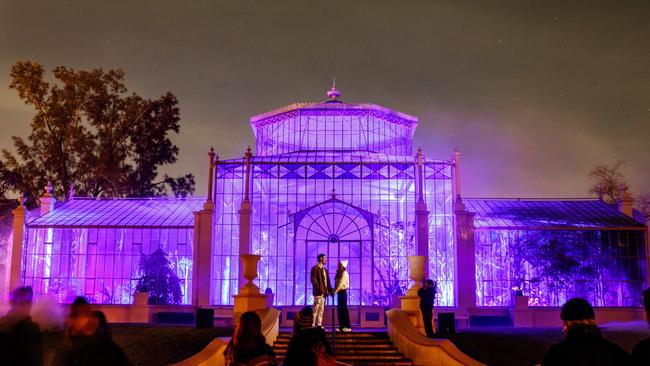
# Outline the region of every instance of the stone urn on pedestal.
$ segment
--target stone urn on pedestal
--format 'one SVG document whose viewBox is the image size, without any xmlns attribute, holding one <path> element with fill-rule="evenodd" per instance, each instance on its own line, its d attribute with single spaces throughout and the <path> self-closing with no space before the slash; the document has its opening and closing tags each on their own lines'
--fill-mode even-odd
<svg viewBox="0 0 650 366">
<path fill-rule="evenodd" d="M 260 288 L 252 282 L 258 277 L 257 269 L 259 261 L 261 259 L 261 255 L 247 254 L 240 255 L 241 262 L 243 266 L 243 276 L 248 282 L 242 286 L 239 292 L 239 295 L 243 295 L 260 294 Z"/>
<path fill-rule="evenodd" d="M 419 308 L 419 298 L 417 295 L 418 290 L 422 287 L 422 282 L 424 279 L 425 274 L 426 256 L 409 256 L 408 259 L 409 262 L 410 278 L 415 282 L 409 289 L 406 295 L 400 297 L 401 303 L 401 309 L 409 314 L 409 317 L 416 327 L 422 327 L 422 323 L 421 314 Z"/>
<path fill-rule="evenodd" d="M 259 287 L 252 282 L 258 277 L 257 268 L 261 256 L 250 254 L 240 254 L 241 263 L 240 261 L 241 266 L 240 270 L 243 271 L 243 276 L 248 282 L 241 287 L 238 295 L 234 295 L 234 301 L 233 312 L 235 325 L 237 323 L 241 314 L 247 311 L 252 311 L 266 309 L 267 307 L 267 295 L 261 293 Z"/>
</svg>

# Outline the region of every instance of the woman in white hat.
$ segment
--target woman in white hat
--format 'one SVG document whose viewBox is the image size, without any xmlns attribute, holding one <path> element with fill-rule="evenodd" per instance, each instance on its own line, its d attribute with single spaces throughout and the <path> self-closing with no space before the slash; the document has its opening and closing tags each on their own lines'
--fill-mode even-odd
<svg viewBox="0 0 650 366">
<path fill-rule="evenodd" d="M 351 332 L 351 327 L 349 314 L 347 306 L 347 290 L 349 287 L 349 275 L 347 271 L 348 260 L 343 260 L 339 262 L 335 278 L 335 289 L 334 293 L 337 294 L 337 308 L 339 324 L 338 331 Z"/>
</svg>

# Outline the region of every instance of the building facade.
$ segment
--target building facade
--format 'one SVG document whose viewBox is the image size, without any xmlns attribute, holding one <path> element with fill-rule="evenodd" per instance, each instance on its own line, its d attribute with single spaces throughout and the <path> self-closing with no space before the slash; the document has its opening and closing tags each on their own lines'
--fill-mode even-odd
<svg viewBox="0 0 650 366">
<path fill-rule="evenodd" d="M 648 285 L 647 225 L 598 200 L 532 200 L 462 199 L 460 189 L 460 153 L 456 150 L 448 160 L 434 160 L 413 149 L 412 139 L 419 119 L 378 105 L 345 103 L 334 86 L 325 102 L 294 104 L 250 118 L 256 141 L 255 151 L 248 150 L 243 158 L 219 160 L 210 152 L 210 171 L 207 198 L 101 199 L 74 198 L 56 205 L 46 191 L 39 212 L 31 216 L 16 208 L 15 213 L 11 285 L 31 285 L 37 294 L 49 294 L 64 303 L 81 294 L 99 304 L 130 304 L 149 263 L 159 261 L 169 272 L 181 295 L 172 303 L 199 306 L 230 306 L 241 284 L 239 254 L 260 254 L 258 283 L 261 290 L 270 289 L 276 306 L 296 306 L 313 303 L 308 274 L 319 253 L 328 255 L 328 271 L 333 275 L 340 260 L 349 260 L 351 306 L 390 306 L 410 286 L 408 256 L 427 256 L 426 275 L 438 282 L 437 305 L 454 308 L 495 308 L 512 306 L 515 288 L 529 296 L 530 306 L 558 306 L 571 296 L 584 296 L 598 306 L 635 307 L 641 303 L 640 292 Z"/>
</svg>

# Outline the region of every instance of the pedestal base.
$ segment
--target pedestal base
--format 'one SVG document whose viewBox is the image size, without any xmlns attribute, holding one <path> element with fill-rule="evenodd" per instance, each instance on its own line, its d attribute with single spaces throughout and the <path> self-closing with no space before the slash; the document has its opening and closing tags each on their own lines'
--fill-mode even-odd
<svg viewBox="0 0 650 366">
<path fill-rule="evenodd" d="M 267 295 L 263 294 L 252 294 L 248 295 L 234 295 L 233 318 L 234 324 L 237 324 L 241 315 L 245 312 L 250 311 L 262 310 L 267 308 Z"/>
<path fill-rule="evenodd" d="M 400 297 L 401 306 L 401 310 L 407 314 L 410 321 L 412 325 L 416 327 L 423 334 L 424 334 L 423 330 L 424 328 L 421 311 L 420 312 L 419 304 L 420 300 L 419 297 L 408 294 Z"/>
</svg>

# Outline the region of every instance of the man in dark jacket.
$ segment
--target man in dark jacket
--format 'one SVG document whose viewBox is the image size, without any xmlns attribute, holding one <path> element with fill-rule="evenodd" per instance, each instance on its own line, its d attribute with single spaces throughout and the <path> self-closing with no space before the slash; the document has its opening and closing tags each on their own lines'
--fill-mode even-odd
<svg viewBox="0 0 650 366">
<path fill-rule="evenodd" d="M 565 339 L 548 350 L 544 356 L 542 366 L 568 365 L 577 366 L 621 366 L 632 365 L 632 360 L 628 353 L 617 345 L 604 339 L 601 335 L 595 321 L 595 314 L 593 308 L 585 299 L 573 298 L 565 303 L 561 311 L 561 318 L 564 324 L 564 330 Z"/>
<path fill-rule="evenodd" d="M 420 298 L 420 309 L 422 314 L 425 331 L 426 336 L 430 338 L 435 337 L 435 333 L 433 329 L 433 308 L 435 299 L 436 291 L 436 285 L 434 281 L 430 279 L 428 279 L 423 282 L 423 287 L 418 290 L 418 295 Z"/>
<path fill-rule="evenodd" d="M 632 353 L 632 357 L 635 365 L 650 365 L 650 336 L 640 342 L 633 348 Z M 650 325 L 650 287 L 643 292 L 643 302 L 645 313 L 646 320 Z"/>
<path fill-rule="evenodd" d="M 317 257 L 318 263 L 312 267 L 310 277 L 313 288 L 314 304 L 314 321 L 313 326 L 320 327 L 322 326 L 323 316 L 324 312 L 325 300 L 329 294 L 333 293 L 333 291 L 327 270 L 325 267 L 327 259 L 326 254 L 319 254 Z"/>
</svg>

